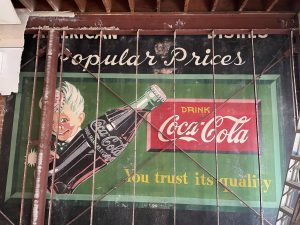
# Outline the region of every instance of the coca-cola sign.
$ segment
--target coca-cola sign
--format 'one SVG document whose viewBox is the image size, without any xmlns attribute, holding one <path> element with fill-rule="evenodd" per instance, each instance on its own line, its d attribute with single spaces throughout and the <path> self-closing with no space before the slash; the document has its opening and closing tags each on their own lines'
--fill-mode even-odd
<svg viewBox="0 0 300 225">
<path fill-rule="evenodd" d="M 215 152 L 215 148 L 219 152 L 253 153 L 257 153 L 258 148 L 256 118 L 256 109 L 254 100 L 236 99 L 225 102 L 225 100 L 218 100 L 214 101 L 210 99 L 178 99 L 174 100 L 169 100 L 156 109 L 148 116 L 147 141 L 147 150 L 158 151 L 162 151 L 179 150 Z M 213 112 L 216 108 L 216 113 Z"/>
</svg>

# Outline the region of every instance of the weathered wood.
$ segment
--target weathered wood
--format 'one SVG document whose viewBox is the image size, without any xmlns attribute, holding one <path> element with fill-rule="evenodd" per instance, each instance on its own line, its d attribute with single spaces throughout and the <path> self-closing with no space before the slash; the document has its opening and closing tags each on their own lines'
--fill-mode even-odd
<svg viewBox="0 0 300 225">
<path fill-rule="evenodd" d="M 278 2 L 280 0 L 268 0 L 266 6 L 266 11 L 269 12 L 271 11 Z"/>
<path fill-rule="evenodd" d="M 130 8 L 130 12 L 134 12 L 135 10 L 135 0 L 128 0 L 129 8 Z"/>
<path fill-rule="evenodd" d="M 60 9 L 61 4 L 61 0 L 47 0 L 47 1 L 54 11 L 59 11 Z"/>
<path fill-rule="evenodd" d="M 173 13 L 178 12 L 186 13 L 197 12 L 215 12 L 215 11 L 232 13 L 245 11 L 258 12 L 264 11 L 289 12 L 297 13 L 300 9 L 300 0 L 136 0 L 102 0 L 100 3 L 98 0 L 48 0 L 44 1 L 34 0 L 12 0 L 12 2 L 18 2 L 17 6 L 21 4 L 23 5 L 31 11 L 47 11 L 51 10 L 78 11 L 75 7 L 74 1 L 81 12 L 103 12 L 103 7 L 107 13 L 111 13 L 112 10 L 114 13 L 123 12 L 138 12 L 136 11 L 151 13 L 155 10 L 157 12 L 169 12 Z M 104 7 L 99 5 L 103 3 Z M 50 8 L 49 4 L 51 5 L 52 9 Z"/>
<path fill-rule="evenodd" d="M 243 11 L 247 4 L 249 0 L 240 0 L 240 4 L 238 10 L 239 12 Z"/>
<path fill-rule="evenodd" d="M 161 0 L 157 0 L 157 12 L 160 12 L 161 10 Z"/>
<path fill-rule="evenodd" d="M 86 8 L 87 0 L 75 0 L 75 2 L 81 12 L 85 12 Z"/>
<path fill-rule="evenodd" d="M 28 21 L 27 25 L 27 29 L 35 29 L 46 26 L 49 28 L 53 27 L 60 28 L 68 27 L 68 29 L 79 29 L 83 27 L 91 27 L 91 24 L 95 26 L 101 21 L 101 27 L 114 27 L 117 25 L 119 30 L 135 30 L 139 29 L 150 30 L 173 30 L 178 21 L 178 17 L 184 25 L 181 29 L 248 29 L 248 33 L 250 29 L 265 29 L 265 34 L 272 30 L 286 30 L 298 27 L 298 24 L 294 22 L 297 21 L 297 17 L 295 13 L 236 13 L 235 14 L 229 13 L 198 14 L 174 13 L 170 14 L 152 13 L 136 13 L 132 14 L 128 13 L 123 14 L 78 14 L 73 18 L 69 20 L 65 18 L 48 18 L 31 16 Z"/>
<path fill-rule="evenodd" d="M 213 0 L 211 11 L 216 11 L 217 10 L 217 6 L 219 2 L 219 0 Z"/>
<path fill-rule="evenodd" d="M 110 13 L 112 8 L 112 4 L 111 0 L 102 0 L 104 6 L 107 13 Z"/>
<path fill-rule="evenodd" d="M 26 8 L 32 12 L 35 10 L 36 5 L 36 1 L 34 0 L 20 0 L 20 1 Z"/>
<path fill-rule="evenodd" d="M 186 14 L 189 10 L 189 6 L 190 0 L 185 0 L 184 5 L 184 11 Z"/>
</svg>

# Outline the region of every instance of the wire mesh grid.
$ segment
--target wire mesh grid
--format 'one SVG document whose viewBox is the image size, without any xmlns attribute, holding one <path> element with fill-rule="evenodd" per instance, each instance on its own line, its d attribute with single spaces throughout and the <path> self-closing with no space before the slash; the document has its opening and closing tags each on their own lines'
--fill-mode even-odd
<svg viewBox="0 0 300 225">
<path fill-rule="evenodd" d="M 62 93 L 62 88 L 64 56 L 66 55 L 89 75 L 94 78 L 97 83 L 95 117 L 96 125 L 95 123 L 96 132 L 99 128 L 98 120 L 99 116 L 100 89 L 104 89 L 114 96 L 134 113 L 135 120 L 133 133 L 136 134 L 138 129 L 137 118 L 140 116 L 145 123 L 170 142 L 159 151 L 145 161 L 137 162 L 137 153 L 138 149 L 136 135 L 134 141 L 134 168 L 132 172 L 114 185 L 102 195 L 95 195 L 96 154 L 98 141 L 102 138 L 95 132 L 94 140 L 92 177 L 93 177 L 90 206 L 88 206 L 74 217 L 68 220 L 65 224 L 75 224 L 84 215 L 90 212 L 90 220 L 89 224 L 96 224 L 93 219 L 94 207 L 106 197 L 116 190 L 124 185 L 128 181 L 128 177 L 133 177 L 141 170 L 156 159 L 161 153 L 173 147 L 173 175 L 176 176 L 176 156 L 178 152 L 186 157 L 192 163 L 212 177 L 216 185 L 215 195 L 217 211 L 216 210 L 217 224 L 221 224 L 220 219 L 219 192 L 220 186 L 228 192 L 255 215 L 260 218 L 260 224 L 272 224 L 264 217 L 263 206 L 263 196 L 261 180 L 261 166 L 260 151 L 257 152 L 259 173 L 258 181 L 259 189 L 259 206 L 258 210 L 252 207 L 240 196 L 219 180 L 218 157 L 218 144 L 216 140 L 214 142 L 214 147 L 215 163 L 216 169 L 214 174 L 207 169 L 202 163 L 194 159 L 192 155 L 176 144 L 175 142 L 191 130 L 187 130 L 179 136 L 175 137 L 175 132 L 172 140 L 163 133 L 145 117 L 133 105 L 129 103 L 112 88 L 101 79 L 101 68 L 102 46 L 103 33 L 100 31 L 99 36 L 98 57 L 99 55 L 98 67 L 98 71 L 96 75 L 88 69 L 65 47 L 65 39 L 66 33 L 63 31 L 60 58 L 60 70 L 58 80 L 58 91 L 59 95 L 58 102 L 59 102 L 57 124 L 61 119 L 61 105 L 63 100 Z M 261 74 L 256 74 L 255 65 L 254 33 L 250 30 L 251 40 L 253 78 L 233 93 L 219 105 L 216 104 L 216 83 L 215 64 L 212 60 L 213 98 L 213 111 L 202 117 L 197 123 L 198 125 L 211 115 L 214 119 L 214 134 L 217 135 L 217 129 L 216 119 L 218 110 L 222 110 L 226 103 L 252 85 L 255 102 L 256 124 L 257 134 L 259 134 L 258 115 L 258 100 L 256 83 L 262 76 L 266 72 L 283 59 L 281 58 L 274 62 L 271 62 L 266 66 Z M 28 130 L 28 136 L 22 189 L 20 217 L 19 224 L 24 224 L 24 213 L 23 209 L 25 188 L 28 163 L 27 163 L 31 142 L 31 131 L 33 112 L 33 106 L 35 101 L 36 81 L 37 70 L 39 61 L 41 31 L 38 34 L 35 61 L 34 84 Z M 50 197 L 48 201 L 48 219 L 47 224 L 52 224 L 52 209 L 56 194 L 54 188 L 55 173 L 52 173 L 52 183 L 50 187 Z M 172 90 L 173 88 L 173 113 L 176 114 L 176 59 L 173 64 Z M 173 189 L 173 224 L 176 224 L 177 209 L 176 206 L 176 182 L 174 182 Z M 131 224 L 136 224 L 135 219 L 135 215 L 136 189 L 135 182 L 133 182 L 133 199 Z M 135 65 L 135 102 L 138 102 L 138 93 L 139 71 L 138 64 Z M 56 167 L 57 143 L 57 135 L 54 141 L 53 164 L 52 170 L 55 171 Z M 213 29 L 211 36 L 212 55 L 215 59 L 215 32 Z M 136 34 L 136 58 L 138 58 L 139 52 L 140 29 Z M 173 49 L 175 55 L 176 53 L 176 41 L 177 35 L 175 29 L 173 37 Z M 11 225 L 14 223 L 1 211 L 1 213 Z M 261 137 L 257 135 L 257 143 Z M 58 126 L 55 134 L 59 133 Z M 47 162 L 45 166 L 49 166 Z"/>
</svg>

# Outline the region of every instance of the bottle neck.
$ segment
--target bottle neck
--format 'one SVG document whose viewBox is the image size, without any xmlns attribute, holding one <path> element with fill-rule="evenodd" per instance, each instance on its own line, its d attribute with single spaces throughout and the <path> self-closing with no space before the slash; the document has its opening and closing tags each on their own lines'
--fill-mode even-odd
<svg viewBox="0 0 300 225">
<path fill-rule="evenodd" d="M 152 85 L 137 101 L 131 104 L 131 107 L 135 109 L 146 110 L 150 111 L 161 104 L 163 102 L 166 100 L 165 94 L 162 91 L 157 85 Z"/>
<path fill-rule="evenodd" d="M 112 128 L 112 127 L 117 129 L 122 123 L 123 123 L 130 117 L 135 113 L 135 110 L 142 111 L 150 111 L 156 106 L 150 103 L 152 102 L 144 95 L 135 102 L 130 104 L 130 106 L 128 107 L 124 107 L 127 108 L 116 117 L 110 120 L 111 126 L 113 127 L 108 126 L 107 128 L 111 128 L 109 130 L 113 129 Z"/>
<path fill-rule="evenodd" d="M 131 110 L 135 109 L 137 110 L 141 110 L 150 111 L 155 107 L 157 106 L 151 101 L 151 98 L 145 94 L 146 95 L 141 96 L 138 100 L 130 104 L 130 106 Z"/>
<path fill-rule="evenodd" d="M 135 110 L 140 111 L 149 112 L 166 100 L 165 94 L 162 91 L 157 85 L 152 85 L 141 97 L 134 102 L 130 104 L 130 107 L 125 107 L 120 110 L 116 110 L 119 112 L 113 117 L 111 117 L 111 116 L 107 114 L 108 119 L 110 123 L 111 124 L 109 129 L 115 128 L 116 129 L 128 120 L 128 118 L 132 116 L 135 112 Z"/>
</svg>

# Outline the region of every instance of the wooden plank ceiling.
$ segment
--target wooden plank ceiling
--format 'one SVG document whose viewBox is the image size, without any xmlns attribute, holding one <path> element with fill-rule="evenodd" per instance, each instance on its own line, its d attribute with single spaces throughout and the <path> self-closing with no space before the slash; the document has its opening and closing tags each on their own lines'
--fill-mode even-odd
<svg viewBox="0 0 300 225">
<path fill-rule="evenodd" d="M 300 0 L 12 0 L 13 4 L 15 8 L 27 8 L 31 11 L 66 11 L 86 13 L 156 13 L 203 13 L 226 12 L 230 13 L 251 12 L 296 12 L 300 10 Z"/>
</svg>

